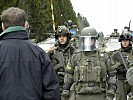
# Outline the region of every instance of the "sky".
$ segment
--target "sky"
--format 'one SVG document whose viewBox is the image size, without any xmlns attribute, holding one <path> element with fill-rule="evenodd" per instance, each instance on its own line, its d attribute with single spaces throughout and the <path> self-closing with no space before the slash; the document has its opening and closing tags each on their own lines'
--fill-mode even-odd
<svg viewBox="0 0 133 100">
<path fill-rule="evenodd" d="M 71 0 L 73 7 L 73 8 L 77 14 L 79 12 L 82 16 L 86 17 L 91 27 L 97 28 L 95 29 L 99 32 L 103 31 L 102 32 L 106 35 L 110 35 L 114 30 L 114 29 L 118 29 L 118 32 L 121 33 L 123 28 L 126 26 L 129 26 L 129 22 L 131 19 L 131 28 L 133 31 L 133 0 Z"/>
</svg>

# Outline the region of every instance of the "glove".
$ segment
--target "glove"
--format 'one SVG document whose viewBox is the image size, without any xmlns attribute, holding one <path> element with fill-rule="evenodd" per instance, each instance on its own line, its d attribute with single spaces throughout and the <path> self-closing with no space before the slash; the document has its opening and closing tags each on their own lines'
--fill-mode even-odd
<svg viewBox="0 0 133 100">
<path fill-rule="evenodd" d="M 113 100 L 114 97 L 110 95 L 109 94 L 106 98 L 106 100 Z"/>
<path fill-rule="evenodd" d="M 109 89 L 111 90 L 107 90 L 107 93 L 106 100 L 113 100 L 113 99 L 115 95 L 115 90 L 113 89 Z"/>
<path fill-rule="evenodd" d="M 125 74 L 126 73 L 126 69 L 125 69 L 124 65 L 121 65 L 116 68 L 117 72 L 121 74 Z"/>
<path fill-rule="evenodd" d="M 69 90 L 63 90 L 62 92 L 62 96 L 65 97 L 69 97 Z"/>
<path fill-rule="evenodd" d="M 129 96 L 128 100 L 133 100 L 133 94 L 131 92 L 127 95 Z"/>
</svg>

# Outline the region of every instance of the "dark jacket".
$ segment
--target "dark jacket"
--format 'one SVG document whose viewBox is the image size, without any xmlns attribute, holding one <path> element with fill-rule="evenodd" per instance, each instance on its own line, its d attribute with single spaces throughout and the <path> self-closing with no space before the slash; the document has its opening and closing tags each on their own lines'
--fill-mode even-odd
<svg viewBox="0 0 133 100">
<path fill-rule="evenodd" d="M 54 70 L 51 62 L 47 54 L 40 48 L 36 45 L 32 43 L 28 40 L 28 35 L 25 29 L 21 27 L 15 28 L 17 27 L 15 27 L 9 28 L 2 33 L 0 39 L 1 39 L 0 44 L 0 100 L 60 100 L 58 80 Z"/>
</svg>

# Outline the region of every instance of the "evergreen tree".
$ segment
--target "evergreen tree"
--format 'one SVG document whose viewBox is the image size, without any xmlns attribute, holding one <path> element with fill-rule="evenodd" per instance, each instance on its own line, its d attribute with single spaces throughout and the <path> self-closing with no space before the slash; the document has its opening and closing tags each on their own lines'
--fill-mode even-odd
<svg viewBox="0 0 133 100">
<path fill-rule="evenodd" d="M 79 28 L 80 33 L 82 29 L 86 27 L 90 26 L 89 22 L 88 22 L 86 17 L 82 17 L 82 16 L 79 12 L 77 15 L 77 21 Z"/>
<path fill-rule="evenodd" d="M 74 11 L 70 0 L 54 0 L 54 10 L 55 20 L 56 26 L 58 26 L 62 25 L 69 20 L 72 20 L 74 24 L 77 24 L 75 11 Z"/>
<path fill-rule="evenodd" d="M 33 39 L 33 38 L 36 39 L 36 42 L 39 42 L 47 38 L 49 36 L 45 33 L 53 32 L 52 17 L 51 11 L 50 0 L 0 0 L 0 13 L 9 7 L 15 6 L 13 7 L 18 7 L 25 10 L 25 11 L 28 15 L 28 23 L 29 21 L 31 31 L 30 38 Z M 54 13 L 55 19 L 55 23 L 56 27 L 60 25 L 63 25 L 65 21 L 72 20 L 74 24 L 77 24 L 76 20 L 76 16 L 75 11 L 74 11 L 70 0 L 53 0 Z"/>
</svg>

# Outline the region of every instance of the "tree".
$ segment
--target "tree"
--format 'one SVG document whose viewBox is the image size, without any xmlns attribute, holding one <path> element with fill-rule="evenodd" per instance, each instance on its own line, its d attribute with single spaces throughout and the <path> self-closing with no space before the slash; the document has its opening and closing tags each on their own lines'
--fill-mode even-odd
<svg viewBox="0 0 133 100">
<path fill-rule="evenodd" d="M 74 10 L 73 11 L 73 7 L 70 0 L 54 0 L 53 4 L 54 2 L 54 8 L 55 20 L 56 26 L 58 26 L 62 25 L 69 20 L 72 20 L 74 24 L 77 24 L 76 18 L 76 14 Z"/>
<path fill-rule="evenodd" d="M 88 22 L 86 17 L 82 17 L 82 16 L 79 12 L 77 15 L 77 22 L 79 27 L 79 31 L 80 31 L 84 28 L 90 26 L 89 22 Z"/>
<path fill-rule="evenodd" d="M 52 19 L 51 9 L 50 4 L 50 0 L 0 0 L 0 13 L 5 9 L 6 9 L 11 6 L 18 7 L 25 10 L 25 11 L 28 15 L 28 19 L 30 26 L 31 31 L 30 38 L 32 39 L 36 39 L 36 42 L 39 42 L 47 38 L 49 35 L 45 34 L 48 33 L 53 32 Z M 54 13 L 55 17 L 55 23 L 56 27 L 64 24 L 64 22 L 69 20 L 70 19 L 72 20 L 74 24 L 77 24 L 75 11 L 74 11 L 70 0 L 53 0 Z"/>
</svg>

